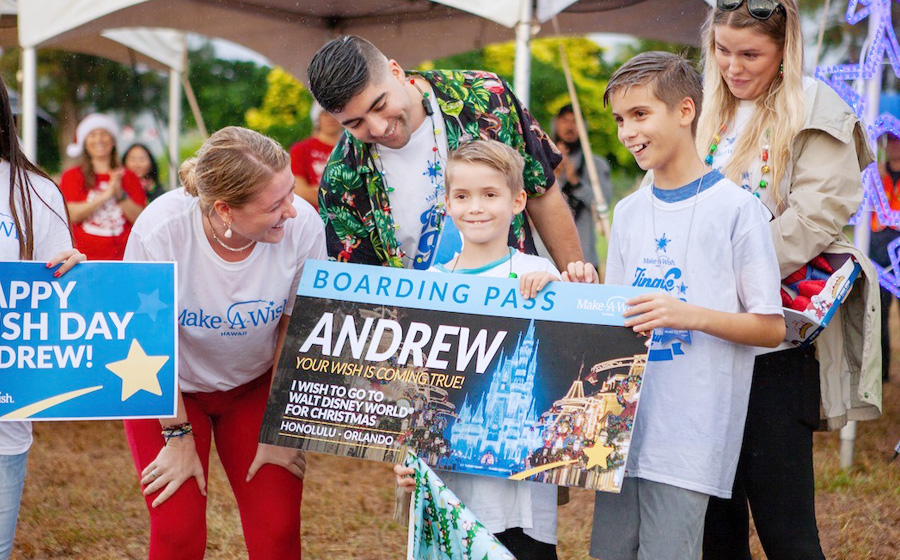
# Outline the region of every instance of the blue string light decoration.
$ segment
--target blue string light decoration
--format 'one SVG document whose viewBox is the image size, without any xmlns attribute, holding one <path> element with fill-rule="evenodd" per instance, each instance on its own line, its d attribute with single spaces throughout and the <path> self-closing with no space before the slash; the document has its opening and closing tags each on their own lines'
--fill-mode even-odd
<svg viewBox="0 0 900 560">
<path fill-rule="evenodd" d="M 896 77 L 900 78 L 900 47 L 892 21 L 891 0 L 849 0 L 845 18 L 849 25 L 854 25 L 874 14 L 880 17 L 879 25 L 867 54 L 861 63 L 816 67 L 815 76 L 828 84 L 845 100 L 857 116 L 864 123 L 870 142 L 874 145 L 884 133 L 900 138 L 900 120 L 888 113 L 883 113 L 871 123 L 865 121 L 867 99 L 853 88 L 853 82 L 860 80 L 864 82 L 875 78 L 887 56 Z M 876 163 L 872 163 L 862 172 L 863 188 L 863 199 L 858 211 L 850 220 L 851 225 L 866 217 L 869 210 L 873 211 L 881 224 L 900 228 L 900 211 L 892 210 L 886 197 Z M 900 238 L 887 246 L 892 265 L 890 270 L 876 266 L 882 286 L 900 298 Z"/>
<path fill-rule="evenodd" d="M 881 267 L 876 263 L 872 263 L 878 274 L 881 285 L 896 297 L 900 299 L 900 237 L 888 244 L 887 249 L 891 264 L 891 269 L 885 269 Z"/>
</svg>

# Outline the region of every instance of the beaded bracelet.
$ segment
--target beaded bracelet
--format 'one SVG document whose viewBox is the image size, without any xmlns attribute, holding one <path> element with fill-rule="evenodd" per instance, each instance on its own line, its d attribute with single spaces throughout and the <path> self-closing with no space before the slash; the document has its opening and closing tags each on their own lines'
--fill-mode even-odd
<svg viewBox="0 0 900 560">
<path fill-rule="evenodd" d="M 192 435 L 192 427 L 189 421 L 180 424 L 164 427 L 161 432 L 166 442 L 174 438 L 181 438 L 187 435 Z"/>
</svg>

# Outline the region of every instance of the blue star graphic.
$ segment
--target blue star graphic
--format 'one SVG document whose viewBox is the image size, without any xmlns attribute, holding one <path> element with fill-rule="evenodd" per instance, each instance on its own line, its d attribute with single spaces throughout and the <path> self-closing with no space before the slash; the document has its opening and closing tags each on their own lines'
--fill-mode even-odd
<svg viewBox="0 0 900 560">
<path fill-rule="evenodd" d="M 159 298 L 159 291 L 158 289 L 149 294 L 138 293 L 140 304 L 135 314 L 145 314 L 149 316 L 152 321 L 156 321 L 157 313 L 162 310 L 169 308 L 169 305 L 163 303 Z"/>
<path fill-rule="evenodd" d="M 435 179 L 442 175 L 442 170 L 441 166 L 439 162 L 429 162 L 427 170 L 422 174 L 427 176 L 431 179 Z"/>
<path fill-rule="evenodd" d="M 681 294 L 685 294 L 688 288 L 684 283 L 681 283 L 678 287 L 678 292 Z"/>
<path fill-rule="evenodd" d="M 657 250 L 662 250 L 660 251 L 666 252 L 672 240 L 667 238 L 665 232 L 661 238 L 657 238 L 655 239 Z"/>
</svg>

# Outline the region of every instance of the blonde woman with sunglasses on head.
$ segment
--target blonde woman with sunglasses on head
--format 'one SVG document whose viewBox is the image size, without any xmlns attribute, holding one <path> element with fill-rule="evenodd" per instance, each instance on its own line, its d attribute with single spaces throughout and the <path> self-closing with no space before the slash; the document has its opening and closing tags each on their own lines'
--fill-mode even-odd
<svg viewBox="0 0 900 560">
<path fill-rule="evenodd" d="M 704 27 L 704 106 L 697 135 L 698 149 L 705 162 L 760 198 L 772 214 L 770 227 L 783 279 L 823 252 L 852 254 L 863 266 L 863 276 L 814 346 L 795 348 L 785 344 L 772 350 L 760 350 L 755 363 L 744 439 L 731 500 L 711 499 L 707 510 L 703 560 L 750 560 L 748 505 L 768 560 L 823 560 L 815 518 L 812 433 L 821 426 L 836 430 L 849 421 L 879 417 L 881 400 L 877 280 L 869 263 L 841 233 L 862 200 L 861 170 L 874 159 L 862 127 L 848 105 L 825 84 L 803 76 L 802 40 L 798 9 L 794 0 L 718 0 Z"/>
</svg>

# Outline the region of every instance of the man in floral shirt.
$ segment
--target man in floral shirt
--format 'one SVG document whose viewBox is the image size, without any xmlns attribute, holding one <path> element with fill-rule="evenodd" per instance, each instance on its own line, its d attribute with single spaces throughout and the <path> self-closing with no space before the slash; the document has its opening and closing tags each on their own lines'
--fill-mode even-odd
<svg viewBox="0 0 900 560">
<path fill-rule="evenodd" d="M 572 216 L 558 187 L 554 188 L 554 169 L 562 159 L 553 142 L 516 98 L 504 80 L 489 72 L 430 70 L 408 76 L 394 60 L 388 60 L 375 46 L 360 37 L 346 36 L 331 40 L 316 53 L 308 69 L 309 86 L 316 100 L 344 126 L 345 132 L 333 151 L 322 178 L 319 212 L 325 222 L 329 256 L 340 261 L 422 269 L 447 260 L 460 242 L 450 220 L 443 220 L 444 182 L 443 166 L 447 154 L 463 143 L 478 139 L 496 139 L 517 149 L 525 158 L 524 186 L 529 196 L 526 211 L 559 268 L 583 258 Z M 510 227 L 510 245 L 528 253 L 535 253 L 528 221 L 520 213 Z"/>
</svg>

